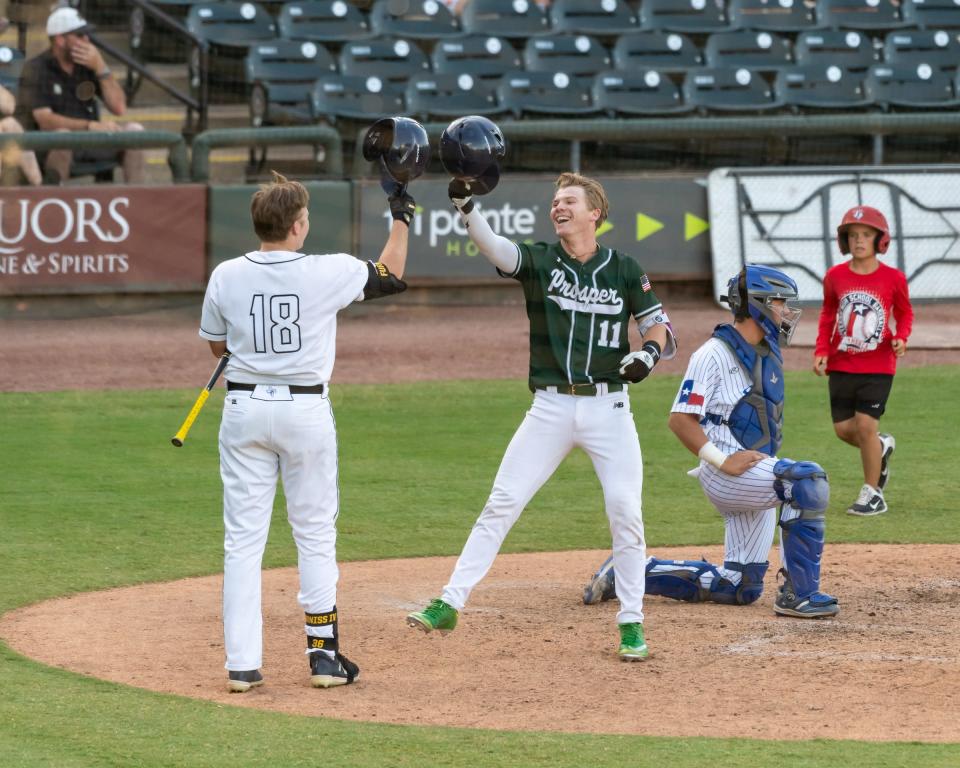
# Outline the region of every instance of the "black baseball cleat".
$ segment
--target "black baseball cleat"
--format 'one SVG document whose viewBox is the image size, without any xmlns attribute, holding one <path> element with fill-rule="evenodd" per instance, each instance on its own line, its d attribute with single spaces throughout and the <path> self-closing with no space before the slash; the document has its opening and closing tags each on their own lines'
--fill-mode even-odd
<svg viewBox="0 0 960 768">
<path fill-rule="evenodd" d="M 246 670 L 242 671 L 229 671 L 228 676 L 228 688 L 231 693 L 243 693 L 255 687 L 263 685 L 263 677 L 259 670 Z"/>
<path fill-rule="evenodd" d="M 355 681 L 359 676 L 359 669 L 357 665 L 338 652 L 333 657 L 322 651 L 315 651 L 310 653 L 311 683 L 314 688 L 326 688 L 349 684 Z"/>
<path fill-rule="evenodd" d="M 780 586 L 774 604 L 774 612 L 778 615 L 810 619 L 830 618 L 836 616 L 839 612 L 838 600 L 834 597 L 818 591 L 803 597 L 797 596 L 790 578 L 785 569 L 781 568 L 777 575 L 783 577 L 784 581 Z"/>
<path fill-rule="evenodd" d="M 872 516 L 881 514 L 887 511 L 888 508 L 882 493 L 868 484 L 864 484 L 856 500 L 846 511 L 849 515 L 864 516 Z"/>
</svg>

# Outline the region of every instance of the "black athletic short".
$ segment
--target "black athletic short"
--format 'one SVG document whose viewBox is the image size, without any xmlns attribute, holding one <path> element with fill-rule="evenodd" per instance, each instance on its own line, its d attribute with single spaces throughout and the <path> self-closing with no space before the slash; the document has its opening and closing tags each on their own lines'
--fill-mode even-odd
<svg viewBox="0 0 960 768">
<path fill-rule="evenodd" d="M 832 421 L 836 423 L 853 418 L 856 412 L 864 413 L 878 419 L 883 415 L 893 382 L 893 374 L 861 374 L 842 372 L 830 372 L 829 377 L 829 390 Z"/>
</svg>

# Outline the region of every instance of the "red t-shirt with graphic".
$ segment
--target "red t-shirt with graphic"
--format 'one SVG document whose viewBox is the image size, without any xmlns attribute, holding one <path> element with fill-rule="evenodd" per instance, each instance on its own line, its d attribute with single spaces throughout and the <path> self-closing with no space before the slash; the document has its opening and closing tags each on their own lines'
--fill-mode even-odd
<svg viewBox="0 0 960 768">
<path fill-rule="evenodd" d="M 892 348 L 893 339 L 898 338 L 907 341 L 912 330 L 913 316 L 906 277 L 902 272 L 881 262 L 876 270 L 869 274 L 858 274 L 851 270 L 849 261 L 828 269 L 823 281 L 823 300 L 815 351 L 815 356 L 828 356 L 827 371 L 875 374 L 895 374 L 896 358 Z"/>
</svg>

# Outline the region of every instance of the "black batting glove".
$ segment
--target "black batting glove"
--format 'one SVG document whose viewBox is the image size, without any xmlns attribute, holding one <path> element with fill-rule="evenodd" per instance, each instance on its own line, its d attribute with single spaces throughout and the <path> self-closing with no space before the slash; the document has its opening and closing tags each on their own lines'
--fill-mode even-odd
<svg viewBox="0 0 960 768">
<path fill-rule="evenodd" d="M 626 355 L 621 361 L 620 374 L 628 381 L 632 383 L 638 383 L 646 378 L 659 360 L 661 355 L 661 346 L 655 341 L 651 340 L 645 342 L 640 350 Z"/>
<path fill-rule="evenodd" d="M 409 227 L 414 217 L 416 210 L 416 204 L 414 198 L 405 191 L 405 189 L 401 189 L 388 198 L 391 214 L 394 220 L 401 221 Z"/>
<path fill-rule="evenodd" d="M 452 179 L 448 187 L 448 196 L 455 207 L 461 214 L 466 215 L 473 211 L 474 206 L 470 184 L 460 179 Z"/>
</svg>

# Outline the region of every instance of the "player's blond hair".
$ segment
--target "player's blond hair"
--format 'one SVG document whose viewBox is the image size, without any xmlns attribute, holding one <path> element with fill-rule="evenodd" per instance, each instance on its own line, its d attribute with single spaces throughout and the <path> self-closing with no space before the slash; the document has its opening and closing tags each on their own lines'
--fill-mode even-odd
<svg viewBox="0 0 960 768">
<path fill-rule="evenodd" d="M 555 190 L 571 186 L 578 186 L 584 189 L 588 206 L 592 209 L 600 209 L 600 216 L 596 223 L 597 228 L 607 219 L 609 208 L 609 202 L 602 185 L 594 179 L 574 172 L 565 172 L 560 174 L 555 183 Z"/>
<path fill-rule="evenodd" d="M 284 241 L 288 237 L 291 228 L 309 202 L 309 193 L 300 182 L 290 180 L 273 170 L 273 181 L 262 185 L 254 194 L 251 203 L 251 214 L 255 232 L 262 242 L 277 243 Z"/>
</svg>

